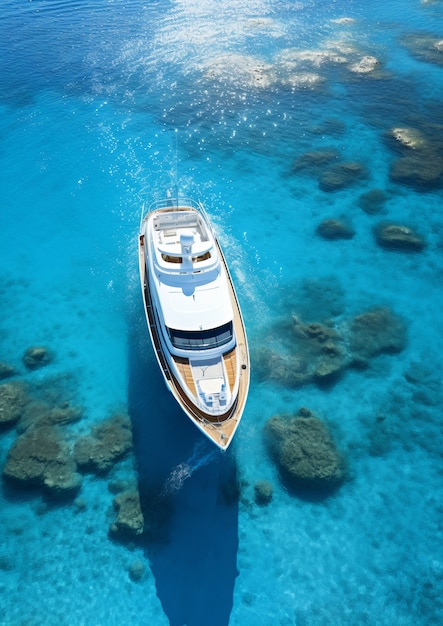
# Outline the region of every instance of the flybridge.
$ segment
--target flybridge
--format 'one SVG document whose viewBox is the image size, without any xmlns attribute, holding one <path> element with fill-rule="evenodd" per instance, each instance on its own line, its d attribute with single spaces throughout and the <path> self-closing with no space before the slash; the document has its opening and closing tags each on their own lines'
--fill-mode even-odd
<svg viewBox="0 0 443 626">
<path fill-rule="evenodd" d="M 153 223 L 153 244 L 156 250 L 156 262 L 157 270 L 168 274 L 175 273 L 195 273 L 214 269 L 220 262 L 216 249 L 214 239 L 206 229 L 204 223 L 197 218 L 194 211 L 177 211 L 172 215 L 168 213 L 159 213 Z"/>
</svg>

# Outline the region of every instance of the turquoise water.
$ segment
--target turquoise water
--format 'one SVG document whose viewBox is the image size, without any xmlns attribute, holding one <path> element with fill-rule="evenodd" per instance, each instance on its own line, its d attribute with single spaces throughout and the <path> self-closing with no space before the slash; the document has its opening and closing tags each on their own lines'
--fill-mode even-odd
<svg viewBox="0 0 443 626">
<path fill-rule="evenodd" d="M 16 379 L 83 408 L 83 420 L 68 427 L 77 435 L 116 411 L 128 411 L 133 423 L 135 454 L 116 465 L 108 477 L 85 476 L 79 496 L 84 504 L 49 501 L 41 491 L 22 492 L 2 483 L 0 514 L 0 624 L 231 626 L 411 625 L 443 623 L 442 484 L 442 224 L 442 177 L 427 186 L 390 178 L 390 168 L 399 156 L 412 153 L 391 139 L 392 128 L 415 128 L 433 149 L 421 153 L 431 166 L 443 157 L 443 2 L 422 0 L 307 2 L 185 0 L 152 2 L 108 0 L 3 0 L 0 15 L 0 291 L 2 300 L 0 360 L 16 367 Z M 249 402 L 232 448 L 222 456 L 182 416 L 165 389 L 148 340 L 139 287 L 136 243 L 141 207 L 173 189 L 203 200 L 219 234 L 234 277 L 249 335 L 253 369 Z M 401 352 L 376 356 L 365 370 L 348 369 L 330 386 L 307 384 L 295 388 L 262 374 L 261 348 L 286 344 L 280 320 L 296 315 L 306 322 L 331 322 L 337 329 L 372 307 L 389 307 L 407 327 L 407 343 Z M 295 411 L 306 405 L 327 423 L 348 464 L 348 480 L 328 498 L 299 497 L 287 491 L 264 446 L 263 426 L 271 416 Z M 161 528 L 151 539 L 121 544 L 108 538 L 113 496 L 108 482 L 137 477 L 145 514 Z M 335 150 L 339 162 L 360 162 L 366 174 L 333 192 L 320 187 L 321 166 L 294 171 L 294 163 L 306 153 Z M 383 220 L 412 226 L 427 242 L 423 252 L 388 251 L 376 244 L 372 228 Z M 56 357 L 48 366 L 29 373 L 20 361 L 25 350 L 32 345 L 47 345 Z M 317 225 L 327 217 L 347 221 L 356 234 L 350 239 L 325 240 L 316 233 Z M 376 188 L 386 193 L 379 213 L 362 211 L 359 196 Z M 254 503 L 254 484 L 260 479 L 273 483 L 273 500 L 265 507 Z M 12 428 L 0 432 L 0 460 L 2 468 L 17 434 Z M 432 38 L 434 56 L 420 57 L 418 42 L 423 34 Z M 377 59 L 376 70 L 360 74 L 355 67 L 365 55 Z M 134 581 L 128 572 L 135 560 L 144 563 L 142 580 Z"/>
</svg>

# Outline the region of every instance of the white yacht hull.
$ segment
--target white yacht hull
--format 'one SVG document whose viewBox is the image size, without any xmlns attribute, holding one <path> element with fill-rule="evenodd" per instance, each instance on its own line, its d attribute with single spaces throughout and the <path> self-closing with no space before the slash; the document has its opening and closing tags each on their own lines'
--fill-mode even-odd
<svg viewBox="0 0 443 626">
<path fill-rule="evenodd" d="M 218 241 L 200 205 L 185 201 L 169 207 L 166 202 L 148 212 L 142 220 L 139 237 L 139 259 L 140 277 L 147 322 L 155 354 L 167 386 L 182 409 L 200 431 L 221 449 L 226 450 L 231 442 L 242 417 L 248 395 L 250 372 L 249 354 L 245 329 L 241 311 L 226 261 Z M 217 319 L 218 314 L 223 321 L 228 312 L 232 313 L 232 321 L 228 321 L 232 334 L 231 340 L 224 345 L 202 349 L 183 349 L 180 343 L 187 340 L 186 331 L 178 332 L 178 348 L 171 345 L 171 334 L 165 321 L 175 314 L 175 327 L 182 319 L 189 324 L 200 315 Z M 160 228 L 162 221 L 169 220 L 167 234 L 181 230 L 179 220 L 193 220 L 194 212 L 198 213 L 204 221 L 203 227 L 210 232 L 210 240 L 191 244 L 196 250 L 193 259 L 199 258 L 203 263 L 194 262 L 187 267 L 186 260 L 176 240 L 169 244 L 164 244 L 166 231 Z M 164 310 L 176 299 L 179 303 L 177 310 Z M 205 260 L 211 256 L 219 260 L 215 272 L 210 260 Z M 205 272 L 210 276 L 217 276 L 214 281 L 205 282 Z M 214 303 L 220 295 L 224 296 L 224 302 Z M 194 338 L 195 330 L 187 333 Z M 205 250 L 212 242 L 213 246 L 209 251 Z"/>
</svg>

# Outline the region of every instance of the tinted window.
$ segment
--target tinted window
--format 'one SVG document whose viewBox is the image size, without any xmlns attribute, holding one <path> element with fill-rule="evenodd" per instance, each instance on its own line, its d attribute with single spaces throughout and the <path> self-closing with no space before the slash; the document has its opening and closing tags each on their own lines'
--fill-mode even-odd
<svg viewBox="0 0 443 626">
<path fill-rule="evenodd" d="M 168 332 L 172 345 L 178 349 L 195 350 L 200 350 L 218 347 L 227 343 L 232 339 L 233 333 L 232 321 L 217 328 L 203 331 L 185 331 L 168 328 Z"/>
</svg>

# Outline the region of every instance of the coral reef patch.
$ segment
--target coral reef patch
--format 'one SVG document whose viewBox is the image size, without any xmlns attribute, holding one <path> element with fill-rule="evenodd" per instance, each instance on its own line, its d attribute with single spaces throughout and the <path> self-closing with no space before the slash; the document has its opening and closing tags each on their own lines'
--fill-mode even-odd
<svg viewBox="0 0 443 626">
<path fill-rule="evenodd" d="M 330 218 L 322 221 L 317 227 L 316 231 L 318 235 L 325 239 L 333 240 L 342 239 L 350 239 L 354 236 L 355 232 L 351 226 L 345 221 L 341 219 L 334 219 Z"/>
<path fill-rule="evenodd" d="M 341 161 L 340 154 L 335 148 L 323 148 L 323 149 L 306 152 L 297 157 L 293 162 L 290 168 L 290 174 L 297 175 L 307 175 L 318 179 L 320 189 L 327 192 L 333 192 L 353 186 L 368 177 L 368 173 L 364 165 L 356 161 Z"/>
<path fill-rule="evenodd" d="M 365 167 L 360 162 L 343 162 L 335 165 L 322 173 L 319 179 L 319 186 L 322 191 L 331 192 L 337 191 L 354 185 L 367 178 L 368 175 Z"/>
<path fill-rule="evenodd" d="M 54 406 L 47 402 L 40 400 L 31 400 L 25 407 L 17 424 L 17 432 L 21 434 L 29 428 L 33 426 L 62 426 L 74 423 L 80 420 L 83 415 L 83 410 L 79 407 L 72 406 L 67 402 L 63 402 L 59 405 Z"/>
<path fill-rule="evenodd" d="M 2 380 L 13 376 L 17 373 L 15 367 L 9 364 L 4 362 L 0 362 L 0 380 Z"/>
<path fill-rule="evenodd" d="M 263 480 L 258 480 L 254 485 L 254 499 L 256 504 L 260 506 L 266 505 L 270 503 L 272 499 L 273 495 L 273 489 L 272 485 L 269 481 Z"/>
<path fill-rule="evenodd" d="M 291 173 L 303 173 L 313 175 L 318 174 L 324 166 L 329 166 L 330 164 L 339 160 L 340 156 L 339 152 L 333 148 L 325 149 L 307 152 L 299 156 L 293 163 L 291 167 Z"/>
<path fill-rule="evenodd" d="M 386 222 L 378 223 L 374 228 L 374 235 L 377 242 L 380 246 L 386 249 L 395 250 L 405 252 L 418 252 L 424 249 L 426 245 L 425 241 L 412 227 L 402 224 Z"/>
<path fill-rule="evenodd" d="M 144 563 L 141 559 L 135 559 L 130 565 L 128 571 L 130 579 L 134 582 L 138 582 L 141 581 L 145 574 L 146 568 Z"/>
<path fill-rule="evenodd" d="M 443 141 L 435 139 L 441 134 L 441 127 L 436 128 L 429 125 L 426 131 L 413 127 L 395 127 L 391 129 L 385 135 L 390 148 L 401 156 L 391 164 L 389 175 L 391 181 L 421 190 L 432 189 L 441 186 L 443 179 Z"/>
<path fill-rule="evenodd" d="M 51 493 L 58 495 L 74 495 L 80 488 L 82 481 L 81 475 L 77 474 L 75 461 L 72 457 L 69 446 L 58 428 L 53 426 L 42 426 L 30 428 L 16 439 L 9 451 L 3 474 L 5 478 L 23 486 L 41 486 Z"/>
<path fill-rule="evenodd" d="M 371 189 L 370 191 L 362 193 L 359 197 L 358 202 L 358 206 L 366 213 L 370 215 L 381 213 L 388 198 L 387 194 L 384 190 L 380 189 Z"/>
<path fill-rule="evenodd" d="M 440 36 L 425 32 L 417 32 L 415 33 L 409 33 L 400 38 L 400 42 L 409 52 L 412 56 L 421 61 L 438 65 L 438 66 L 443 67 L 443 38 Z"/>
<path fill-rule="evenodd" d="M 264 431 L 265 441 L 271 456 L 276 463 L 282 481 L 291 491 L 303 493 L 310 490 L 322 494 L 329 493 L 342 483 L 346 475 L 346 465 L 343 457 L 339 452 L 326 425 L 308 409 L 302 408 L 294 416 L 286 416 L 278 415 L 271 417 L 265 425 Z"/>
<path fill-rule="evenodd" d="M 26 405 L 29 401 L 25 384 L 19 381 L 11 381 L 0 385 L 0 427 L 3 426 L 15 424 L 23 414 Z"/>
<path fill-rule="evenodd" d="M 23 356 L 23 361 L 26 367 L 31 370 L 37 369 L 45 366 L 49 364 L 53 359 L 53 355 L 47 347 L 43 346 L 34 346 L 28 348 L 25 352 Z"/>
<path fill-rule="evenodd" d="M 134 488 L 123 492 L 117 495 L 114 499 L 114 507 L 117 513 L 116 519 L 112 523 L 109 529 L 110 534 L 113 538 L 124 539 L 133 538 L 142 534 L 144 530 L 144 517 L 141 508 L 139 490 L 135 486 Z"/>
<path fill-rule="evenodd" d="M 391 310 L 387 308 L 377 308 L 357 316 L 353 319 L 349 325 L 348 334 L 348 341 L 349 349 L 353 363 L 359 363 L 366 362 L 371 358 L 383 353 L 396 353 L 401 351 L 405 348 L 406 342 L 406 329 L 404 323 L 399 317 L 395 316 Z"/>
<path fill-rule="evenodd" d="M 124 457 L 132 448 L 132 431 L 130 418 L 126 415 L 114 415 L 94 427 L 89 435 L 78 438 L 74 445 L 74 457 L 77 464 L 80 469 L 101 474 L 107 473 L 117 461 Z"/>
<path fill-rule="evenodd" d="M 315 383 L 319 385 L 331 384 L 348 368 L 362 368 L 367 366 L 370 359 L 382 353 L 393 353 L 401 351 L 406 346 L 406 328 L 404 322 L 388 308 L 380 307 L 361 314 L 350 320 L 334 325 L 332 321 L 321 323 L 317 322 L 305 323 L 293 314 L 284 319 L 272 329 L 268 341 L 254 352 L 254 358 L 256 363 L 255 370 L 260 379 L 274 381 L 290 388 L 294 388 L 309 383 Z M 283 344 L 280 337 L 284 337 Z"/>
</svg>

